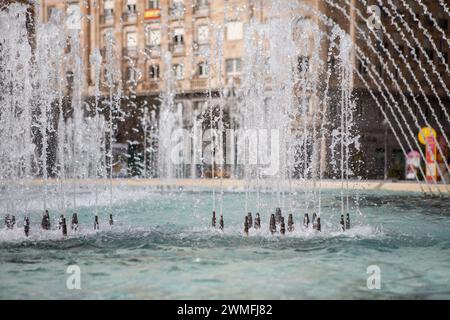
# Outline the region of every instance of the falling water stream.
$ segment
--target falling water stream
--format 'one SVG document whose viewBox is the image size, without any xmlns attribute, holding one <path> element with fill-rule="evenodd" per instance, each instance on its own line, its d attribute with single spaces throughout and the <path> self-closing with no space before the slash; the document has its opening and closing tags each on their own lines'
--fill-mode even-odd
<svg viewBox="0 0 450 320">
<path fill-rule="evenodd" d="M 359 281 L 352 267 L 365 268 L 372 253 L 376 251 L 383 266 L 392 265 L 395 254 L 411 264 L 417 257 L 412 248 L 438 262 L 437 271 L 420 277 L 427 264 L 411 265 L 399 271 L 405 277 L 413 276 L 425 288 L 418 295 L 449 298 L 449 287 L 442 280 L 448 276 L 448 259 L 439 252 L 449 248 L 450 240 L 444 230 L 450 223 L 445 192 L 449 194 L 448 177 L 449 165 L 437 166 L 437 177 L 430 181 L 414 177 L 425 195 L 439 194 L 440 198 L 427 198 L 417 194 L 355 191 L 352 186 L 359 178 L 355 159 L 362 149 L 358 115 L 359 101 L 354 89 L 354 80 L 358 78 L 372 99 L 371 106 L 382 114 L 404 156 L 411 150 L 418 150 L 422 161 L 427 158 L 417 140 L 417 131 L 433 122 L 444 143 L 437 143 L 437 154 L 443 158 L 450 143 L 447 135 L 450 118 L 446 102 L 450 96 L 446 81 L 450 69 L 438 47 L 450 48 L 447 34 L 422 1 L 399 1 L 407 14 L 399 14 L 391 0 L 377 1 L 386 15 L 386 22 L 398 30 L 400 40 L 390 35 L 386 25 L 380 25 L 385 41 L 378 41 L 376 30 L 364 31 L 349 12 L 350 2 L 322 1 L 335 9 L 364 42 L 364 47 L 328 15 L 300 1 L 273 0 L 266 9 L 267 19 L 253 15 L 243 29 L 243 49 L 240 74 L 223 78 L 227 25 L 246 11 L 228 4 L 223 7 L 223 22 L 208 24 L 214 42 L 196 53 L 205 64 L 203 102 L 189 114 L 181 102 L 174 55 L 163 51 L 162 90 L 157 100 L 139 99 L 137 92 L 143 72 L 131 57 L 123 57 L 130 69 L 129 76 L 121 73 L 118 42 L 113 31 L 107 31 L 105 48 L 95 48 L 86 54 L 79 28 L 68 25 L 65 11 L 53 10 L 48 22 L 34 21 L 35 38 L 29 39 L 26 5 L 12 4 L 0 10 L 0 196 L 2 215 L 29 216 L 32 222 L 31 236 L 27 239 L 19 222 L 15 230 L 0 229 L 0 261 L 8 273 L 16 267 L 11 251 L 21 255 L 20 242 L 39 269 L 38 273 L 47 278 L 46 267 L 35 261 L 42 249 L 52 268 L 60 268 L 59 256 L 67 249 L 82 263 L 98 265 L 97 252 L 104 250 L 108 262 L 105 275 L 118 275 L 114 266 L 122 264 L 140 269 L 151 259 L 155 272 L 165 268 L 181 277 L 188 274 L 216 297 L 222 296 L 217 286 L 219 281 L 227 293 L 244 298 L 246 294 L 221 282 L 225 274 L 233 274 L 233 281 L 248 289 L 261 287 L 258 276 L 240 279 L 234 267 L 223 259 L 230 255 L 250 273 L 271 273 L 280 269 L 287 274 L 296 274 L 295 265 L 304 264 L 307 275 L 294 283 L 309 286 L 311 297 L 330 297 L 330 293 L 314 287 L 309 280 L 322 284 L 314 271 L 314 258 L 321 272 L 337 272 L 334 266 L 344 262 L 332 252 L 339 252 L 353 262 L 342 268 L 346 281 Z M 81 221 L 79 234 L 71 231 L 64 241 L 55 226 L 47 232 L 39 228 L 43 210 L 49 210 L 52 218 L 77 212 Z M 296 228 L 284 237 L 268 232 L 269 215 L 279 207 L 284 216 L 294 215 Z M 171 277 L 162 277 L 151 289 L 155 297 L 203 297 L 198 291 L 177 291 Z M 244 237 L 241 218 L 249 212 L 261 214 L 262 229 L 252 230 Z M 121 155 L 138 163 L 134 179 L 121 179 Z M 417 20 L 416 6 L 425 12 L 441 38 L 441 42 Z M 316 214 L 322 221 L 321 233 L 301 224 L 304 213 Z M 23 296 L 19 285 L 13 284 L 5 291 L 3 271 L 0 275 L 0 297 Z M 123 138 L 122 125 L 138 117 L 133 131 L 143 133 L 139 139 Z M 93 217 L 98 217 L 103 225 L 110 214 L 117 220 L 113 227 L 92 233 Z M 412 287 L 387 285 L 390 297 L 417 294 Z M 284 275 L 278 280 L 287 288 L 279 297 L 303 296 Z M 225 218 L 225 227 L 222 232 L 210 227 L 212 210 Z M 116 149 L 124 140 L 130 151 L 141 147 L 140 153 L 119 155 Z M 352 217 L 352 228 L 339 228 L 339 218 L 348 214 Z M 178 258 L 188 263 L 175 266 L 170 263 L 170 251 L 179 250 Z M 380 64 L 380 70 L 370 65 L 364 73 L 356 67 L 356 61 Z M 366 292 L 343 290 L 342 296 L 374 297 Z M 246 257 L 249 253 L 264 264 L 259 272 Z M 117 283 L 125 297 L 141 297 L 138 291 L 128 294 L 123 284 Z M 353 7 L 353 15 L 367 23 L 365 12 Z M 443 15 L 450 16 L 447 3 L 438 0 Z M 273 297 L 273 292 L 262 290 L 255 295 L 262 298 Z M 255 12 L 262 10 L 263 2 L 250 1 Z M 105 284 L 91 269 L 93 283 Z M 327 177 L 333 181 L 335 189 L 325 188 Z M 427 56 L 428 49 L 437 54 L 435 61 Z M 28 275 L 29 268 L 19 265 L 20 272 Z M 142 279 L 133 272 L 132 281 L 139 283 Z M 230 247 L 236 250 L 235 257 L 224 249 Z M 425 176 L 424 168 L 418 167 L 420 175 Z M 56 249 L 54 257 L 46 247 Z M 227 176 L 237 185 L 229 186 Z M 389 86 L 399 91 L 395 97 Z M 412 54 L 402 52 L 405 45 Z M 184 280 L 178 285 L 188 288 Z M 420 40 L 420 32 L 428 44 Z M 365 7 L 366 0 L 357 0 Z"/>
</svg>

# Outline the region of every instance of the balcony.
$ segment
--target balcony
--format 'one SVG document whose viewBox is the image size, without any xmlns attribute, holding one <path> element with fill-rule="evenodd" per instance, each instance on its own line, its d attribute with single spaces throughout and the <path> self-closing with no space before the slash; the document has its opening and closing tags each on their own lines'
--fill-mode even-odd
<svg viewBox="0 0 450 320">
<path fill-rule="evenodd" d="M 114 15 L 112 14 L 105 14 L 100 17 L 100 24 L 105 25 L 112 25 L 114 22 Z"/>
<path fill-rule="evenodd" d="M 193 78 L 191 81 L 191 88 L 194 89 L 206 89 L 208 85 L 208 78 Z"/>
<path fill-rule="evenodd" d="M 123 49 L 123 56 L 133 57 L 137 57 L 138 53 L 138 51 L 137 47 L 128 47 Z"/>
<path fill-rule="evenodd" d="M 157 58 L 161 56 L 161 46 L 146 45 L 145 50 L 148 56 L 150 56 L 152 58 Z"/>
<path fill-rule="evenodd" d="M 122 17 L 124 23 L 136 23 L 137 21 L 137 13 L 132 11 L 130 12 L 125 12 Z"/>
<path fill-rule="evenodd" d="M 240 74 L 231 75 L 229 74 L 226 79 L 226 84 L 233 87 L 239 87 L 241 85 L 241 81 Z"/>
<path fill-rule="evenodd" d="M 169 45 L 169 49 L 172 53 L 173 56 L 182 56 L 185 54 L 185 50 L 184 43 L 172 43 L 170 44 Z"/>
<path fill-rule="evenodd" d="M 207 56 L 209 53 L 209 43 L 207 42 L 193 42 L 193 48 L 194 54 L 198 55 Z"/>
<path fill-rule="evenodd" d="M 210 5 L 202 3 L 204 4 L 198 4 L 194 6 L 193 10 L 194 16 L 198 18 L 202 17 L 206 17 L 209 16 L 209 6 Z"/>
<path fill-rule="evenodd" d="M 142 89 L 145 91 L 158 91 L 159 89 L 159 84 L 158 80 L 154 80 L 152 79 L 147 82 L 146 82 L 142 85 Z"/>
</svg>

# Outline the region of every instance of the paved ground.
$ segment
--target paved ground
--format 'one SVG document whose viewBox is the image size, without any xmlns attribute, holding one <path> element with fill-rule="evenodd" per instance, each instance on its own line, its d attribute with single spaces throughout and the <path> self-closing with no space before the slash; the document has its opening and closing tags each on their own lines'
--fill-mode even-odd
<svg viewBox="0 0 450 320">
<path fill-rule="evenodd" d="M 300 190 L 306 188 L 339 189 L 342 185 L 341 180 L 324 180 L 315 182 L 311 180 L 305 181 L 298 180 L 284 181 L 278 181 L 273 179 L 255 180 L 250 181 L 235 179 L 218 179 L 213 180 L 209 179 L 114 179 L 111 184 L 115 185 L 144 186 L 168 189 L 175 189 L 179 188 L 196 190 L 201 189 L 206 189 L 223 186 L 226 190 L 241 191 L 246 190 L 247 187 L 254 189 L 258 186 L 263 190 L 276 188 L 285 190 L 294 189 Z M 366 180 L 349 180 L 348 185 L 349 189 L 368 190 L 383 190 L 432 193 L 439 194 L 446 194 L 450 195 L 450 185 L 421 182 L 420 184 L 415 181 L 398 181 Z M 81 185 L 106 184 L 110 184 L 109 180 L 102 180 L 87 179 L 76 182 Z M 37 185 L 45 184 L 43 180 L 33 180 L 30 184 Z M 59 180 L 48 180 L 47 184 L 57 184 Z M 74 182 L 70 179 L 65 181 L 66 185 Z M 345 181 L 343 187 L 347 187 Z"/>
</svg>

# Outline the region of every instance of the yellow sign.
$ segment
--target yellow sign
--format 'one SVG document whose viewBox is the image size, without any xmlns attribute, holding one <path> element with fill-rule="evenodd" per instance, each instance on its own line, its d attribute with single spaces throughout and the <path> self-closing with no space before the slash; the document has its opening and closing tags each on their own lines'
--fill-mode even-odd
<svg viewBox="0 0 450 320">
<path fill-rule="evenodd" d="M 144 19 L 156 19 L 160 18 L 160 9 L 146 9 L 144 13 Z"/>
<path fill-rule="evenodd" d="M 430 137 L 431 135 L 435 137 L 435 139 L 437 135 L 435 130 L 433 128 L 429 127 L 424 127 L 419 131 L 418 138 L 420 143 L 424 145 L 426 144 L 426 138 Z"/>
</svg>

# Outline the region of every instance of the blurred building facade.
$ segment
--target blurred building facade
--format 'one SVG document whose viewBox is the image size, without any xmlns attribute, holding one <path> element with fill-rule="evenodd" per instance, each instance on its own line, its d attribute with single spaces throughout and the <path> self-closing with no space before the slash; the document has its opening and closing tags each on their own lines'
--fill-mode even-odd
<svg viewBox="0 0 450 320">
<path fill-rule="evenodd" d="M 79 5 L 82 14 L 81 33 L 84 61 L 89 62 L 89 55 L 95 47 L 104 52 L 106 32 L 112 31 L 118 41 L 117 50 L 126 91 L 131 77 L 134 91 L 138 97 L 155 101 L 165 89 L 164 74 L 171 67 L 175 76 L 176 102 L 182 110 L 185 126 L 189 127 L 195 114 L 201 113 L 209 94 L 214 96 L 222 86 L 240 87 L 245 26 L 252 18 L 263 23 L 270 17 L 271 0 L 259 0 L 212 1 L 204 0 L 82 0 L 78 1 L 40 0 L 40 19 L 47 22 L 53 9 L 67 10 L 70 5 Z M 404 162 L 403 154 L 384 118 L 386 114 L 398 131 L 395 118 L 387 105 L 393 105 L 395 101 L 384 99 L 388 91 L 397 103 L 409 126 L 415 130 L 417 126 L 423 126 L 428 122 L 432 126 L 437 126 L 436 119 L 444 124 L 444 130 L 450 136 L 450 128 L 442 105 L 449 111 L 449 101 L 446 86 L 449 82 L 448 36 L 449 32 L 448 17 L 437 1 L 402 1 L 394 5 L 391 1 L 331 0 L 309 0 L 300 2 L 309 9 L 299 9 L 299 15 L 316 23 L 327 33 L 331 33 L 332 25 L 325 23 L 327 18 L 348 32 L 358 47 L 352 55 L 352 64 L 355 71 L 352 76 L 353 93 L 358 100 L 357 117 L 361 133 L 362 159 L 365 165 L 359 174 L 371 178 L 382 178 Z M 207 55 L 208 49 L 218 45 L 213 26 L 223 26 L 225 33 L 221 70 L 208 70 Z M 372 30 L 365 19 L 370 19 L 373 14 L 368 8 L 373 5 L 378 6 L 381 25 Z M 86 63 L 86 95 L 93 95 L 92 72 Z M 338 73 L 332 79 L 332 90 L 339 90 Z M 321 54 L 325 62 L 327 58 L 326 39 Z M 381 109 L 374 103 L 373 96 L 380 100 Z M 165 57 L 169 51 L 172 58 L 169 65 Z M 412 110 L 418 121 L 409 114 L 408 107 Z M 424 12 L 424 6 L 428 9 L 432 17 Z M 400 137 L 406 146 L 406 138 Z"/>
</svg>

